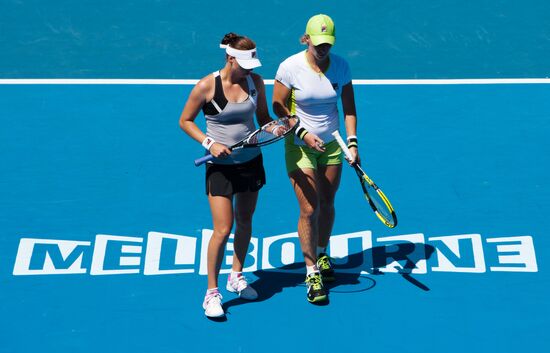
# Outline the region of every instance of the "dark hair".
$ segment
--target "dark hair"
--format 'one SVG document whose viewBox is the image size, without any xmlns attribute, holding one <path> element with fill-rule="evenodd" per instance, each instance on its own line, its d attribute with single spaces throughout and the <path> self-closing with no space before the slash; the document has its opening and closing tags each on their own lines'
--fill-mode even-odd
<svg viewBox="0 0 550 353">
<path fill-rule="evenodd" d="M 225 35 L 222 40 L 220 44 L 228 45 L 232 48 L 240 50 L 250 50 L 256 48 L 256 44 L 249 38 L 245 36 L 241 36 L 231 32 Z"/>
</svg>

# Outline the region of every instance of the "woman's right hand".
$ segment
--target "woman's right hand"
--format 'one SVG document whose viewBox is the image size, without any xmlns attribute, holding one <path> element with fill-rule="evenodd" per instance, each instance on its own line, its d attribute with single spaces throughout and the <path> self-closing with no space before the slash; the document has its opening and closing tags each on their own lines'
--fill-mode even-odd
<svg viewBox="0 0 550 353">
<path fill-rule="evenodd" d="M 303 140 L 304 142 L 307 146 L 320 152 L 325 152 L 324 141 L 322 140 L 316 135 L 309 132 L 304 136 Z"/>
<path fill-rule="evenodd" d="M 229 155 L 231 154 L 231 150 L 226 146 L 220 143 L 215 142 L 210 148 L 209 150 L 210 154 L 214 156 L 216 158 L 225 158 Z"/>
</svg>

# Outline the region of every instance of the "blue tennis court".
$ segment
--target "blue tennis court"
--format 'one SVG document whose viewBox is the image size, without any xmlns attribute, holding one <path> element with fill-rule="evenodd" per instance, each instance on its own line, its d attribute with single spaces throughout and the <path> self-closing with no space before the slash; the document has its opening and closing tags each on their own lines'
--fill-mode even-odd
<svg viewBox="0 0 550 353">
<path fill-rule="evenodd" d="M 245 22 L 245 10 L 233 10 L 238 28 L 228 28 L 218 11 L 208 17 L 203 3 L 145 2 L 117 5 L 85 3 L 81 6 L 62 1 L 52 5 L 24 1 L 2 3 L 3 51 L 0 73 L 0 296 L 2 352 L 241 352 L 320 351 L 493 352 L 546 351 L 549 307 L 548 240 L 550 201 L 549 174 L 550 86 L 546 80 L 502 83 L 505 78 L 543 79 L 547 76 L 550 30 L 542 24 L 545 2 L 530 0 L 520 6 L 482 1 L 475 8 L 445 0 L 439 4 L 361 1 L 310 8 L 296 3 L 296 14 L 288 18 L 283 29 L 257 23 L 278 24 L 274 1 L 249 8 L 252 16 L 266 15 L 265 21 Z M 204 169 L 192 164 L 205 150 L 179 130 L 178 119 L 192 85 L 184 79 L 196 79 L 223 64 L 223 53 L 216 48 L 219 40 L 229 29 L 246 33 L 256 39 L 264 67 L 256 71 L 271 80 L 279 61 L 301 48 L 297 42 L 305 19 L 318 11 L 332 14 L 343 38 L 333 49 L 349 59 L 356 80 L 355 89 L 363 166 L 390 198 L 399 216 L 399 226 L 391 230 L 378 221 L 364 200 L 352 168 L 345 167 L 336 202 L 336 218 L 330 251 L 337 264 L 338 281 L 330 287 L 330 303 L 319 307 L 305 301 L 304 265 L 296 235 L 298 206 L 285 170 L 282 143 L 263 148 L 267 177 L 254 218 L 253 237 L 245 270 L 260 294 L 257 302 L 245 302 L 223 289 L 227 320 L 218 323 L 205 318 L 201 305 L 206 285 L 205 248 L 213 227 L 204 191 Z M 106 79 L 84 83 L 44 81 L 23 84 L 22 79 Z M 494 78 L 474 84 L 441 80 L 429 85 L 420 79 L 463 79 Z M 233 246 L 230 241 L 222 269 L 225 274 L 230 267 Z M 188 8 L 200 9 L 204 16 L 190 16 Z M 151 79 L 118 83 L 107 79 Z M 266 85 L 269 100 L 274 85 Z"/>
</svg>

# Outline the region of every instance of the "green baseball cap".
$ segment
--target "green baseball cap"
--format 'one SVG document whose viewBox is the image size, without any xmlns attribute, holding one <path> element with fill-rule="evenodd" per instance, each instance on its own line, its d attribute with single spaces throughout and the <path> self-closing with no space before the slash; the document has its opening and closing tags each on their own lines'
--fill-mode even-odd
<svg viewBox="0 0 550 353">
<path fill-rule="evenodd" d="M 321 44 L 326 43 L 333 45 L 335 41 L 335 27 L 334 23 L 330 17 L 324 14 L 319 14 L 310 18 L 306 26 L 306 33 L 310 38 L 313 45 L 316 46 Z"/>
</svg>

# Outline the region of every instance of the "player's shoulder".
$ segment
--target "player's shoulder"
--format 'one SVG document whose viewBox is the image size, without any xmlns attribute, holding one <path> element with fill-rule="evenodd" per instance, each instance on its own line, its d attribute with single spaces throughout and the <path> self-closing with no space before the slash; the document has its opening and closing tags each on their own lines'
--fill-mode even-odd
<svg viewBox="0 0 550 353">
<path fill-rule="evenodd" d="M 256 86 L 261 85 L 263 86 L 263 79 L 261 75 L 252 72 L 250 75 L 253 81 Z"/>
<path fill-rule="evenodd" d="M 288 57 L 281 63 L 281 65 L 290 69 L 299 66 L 303 65 L 304 61 L 304 51 L 301 51 Z"/>
<path fill-rule="evenodd" d="M 215 85 L 215 82 L 214 73 L 210 73 L 199 80 L 196 85 L 194 89 L 200 92 L 205 94 L 213 89 Z"/>
<path fill-rule="evenodd" d="M 250 73 L 250 76 L 252 79 L 253 84 L 258 91 L 262 94 L 265 95 L 265 85 L 262 76 L 261 76 L 258 74 L 254 73 Z"/>
</svg>

